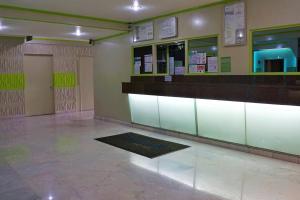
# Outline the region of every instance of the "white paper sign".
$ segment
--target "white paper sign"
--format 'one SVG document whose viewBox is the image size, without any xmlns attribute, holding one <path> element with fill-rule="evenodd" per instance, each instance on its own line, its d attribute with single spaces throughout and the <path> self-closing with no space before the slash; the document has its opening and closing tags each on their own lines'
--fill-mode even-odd
<svg viewBox="0 0 300 200">
<path fill-rule="evenodd" d="M 177 35 L 177 19 L 176 17 L 172 17 L 170 18 L 169 18 L 158 21 L 159 33 L 159 38 L 162 39 L 174 37 L 178 36 Z"/>
<path fill-rule="evenodd" d="M 134 36 L 134 42 L 137 42 L 150 40 L 154 39 L 154 33 L 153 22 L 149 22 L 149 23 L 142 24 L 140 25 L 134 26 L 133 30 Z"/>
<path fill-rule="evenodd" d="M 170 75 L 174 75 L 174 71 L 175 63 L 174 57 L 170 57 L 169 60 L 169 71 Z"/>
<path fill-rule="evenodd" d="M 190 57 L 190 62 L 188 63 L 196 65 L 197 64 L 206 64 L 206 53 L 195 53 L 197 54 L 192 54 Z"/>
<path fill-rule="evenodd" d="M 189 71 L 190 73 L 194 73 L 198 72 L 197 69 L 197 65 L 190 65 L 189 67 Z"/>
<path fill-rule="evenodd" d="M 245 2 L 239 2 L 233 4 L 227 5 L 225 6 L 224 15 L 224 42 L 225 46 L 236 45 L 242 45 L 246 43 L 246 27 Z"/>
<path fill-rule="evenodd" d="M 200 59 L 199 57 L 200 61 L 199 64 L 204 64 L 205 66 L 206 62 L 206 58 L 207 56 L 206 55 L 208 54 L 204 53 L 200 53 Z M 197 62 L 197 64 L 198 64 L 198 63 Z"/>
<path fill-rule="evenodd" d="M 175 67 L 175 74 L 178 75 L 184 75 L 185 73 L 185 67 Z"/>
<path fill-rule="evenodd" d="M 145 62 L 146 63 L 152 63 L 153 62 L 153 58 L 152 54 L 148 54 L 150 55 L 146 55 L 144 56 Z"/>
<path fill-rule="evenodd" d="M 152 63 L 145 63 L 145 72 L 152 72 L 153 68 L 153 67 Z"/>
<path fill-rule="evenodd" d="M 207 61 L 208 63 L 208 72 L 218 72 L 218 58 L 216 57 L 208 57 Z"/>
<path fill-rule="evenodd" d="M 138 75 L 139 74 L 140 74 L 141 61 L 141 57 L 135 57 L 134 60 L 134 73 Z"/>
</svg>

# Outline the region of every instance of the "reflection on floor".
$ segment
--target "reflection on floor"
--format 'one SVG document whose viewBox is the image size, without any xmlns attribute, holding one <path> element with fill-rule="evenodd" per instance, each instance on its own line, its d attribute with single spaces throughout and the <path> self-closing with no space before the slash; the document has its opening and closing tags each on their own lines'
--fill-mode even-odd
<svg viewBox="0 0 300 200">
<path fill-rule="evenodd" d="M 95 120 L 91 112 L 27 118 L 23 119 L 0 120 L 0 199 L 33 200 L 37 199 L 70 200 L 159 200 L 181 200 L 185 199 L 204 200 L 299 200 L 300 192 L 300 165 L 234 151 L 162 135 L 117 124 Z M 118 134 L 130 131 L 191 146 L 190 148 L 163 156 L 155 159 L 150 159 L 95 141 L 96 138 Z"/>
</svg>

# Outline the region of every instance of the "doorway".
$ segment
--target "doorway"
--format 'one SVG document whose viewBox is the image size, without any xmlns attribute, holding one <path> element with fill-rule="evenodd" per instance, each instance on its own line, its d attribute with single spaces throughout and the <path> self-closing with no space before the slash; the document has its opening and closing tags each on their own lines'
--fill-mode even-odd
<svg viewBox="0 0 300 200">
<path fill-rule="evenodd" d="M 80 57 L 78 73 L 79 87 L 79 101 L 80 99 L 79 106 L 79 111 L 89 111 L 94 110 L 94 85 L 93 76 L 93 57 Z"/>
<path fill-rule="evenodd" d="M 265 60 L 265 72 L 284 72 L 284 59 L 274 59 L 272 60 Z"/>
<path fill-rule="evenodd" d="M 24 71 L 26 83 L 25 86 L 25 116 L 33 116 L 53 114 L 55 113 L 54 99 L 53 78 L 53 57 L 46 55 L 24 55 Z"/>
</svg>

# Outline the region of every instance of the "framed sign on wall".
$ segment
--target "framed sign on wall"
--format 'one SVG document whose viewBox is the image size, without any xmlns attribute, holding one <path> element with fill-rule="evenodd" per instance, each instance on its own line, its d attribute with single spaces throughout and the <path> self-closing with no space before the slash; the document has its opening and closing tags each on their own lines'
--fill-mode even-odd
<svg viewBox="0 0 300 200">
<path fill-rule="evenodd" d="M 163 19 L 158 21 L 159 33 L 159 39 L 164 39 L 168 38 L 177 37 L 178 33 L 177 17 L 171 17 L 169 18 Z"/>
<path fill-rule="evenodd" d="M 154 27 L 153 22 L 150 22 L 146 23 L 134 26 L 133 29 L 133 41 L 135 42 L 139 42 L 143 41 L 152 40 L 154 39 Z"/>
<path fill-rule="evenodd" d="M 245 2 L 242 1 L 237 3 L 225 5 L 224 10 L 224 45 L 227 46 L 245 45 L 247 40 L 246 27 L 246 6 Z"/>
</svg>

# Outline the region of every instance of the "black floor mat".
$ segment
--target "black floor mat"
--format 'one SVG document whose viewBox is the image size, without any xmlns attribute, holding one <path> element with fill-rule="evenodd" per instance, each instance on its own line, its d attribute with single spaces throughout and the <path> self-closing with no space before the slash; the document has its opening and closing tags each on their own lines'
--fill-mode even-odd
<svg viewBox="0 0 300 200">
<path fill-rule="evenodd" d="M 184 149 L 190 147 L 185 145 L 184 145 L 153 138 L 138 134 L 129 132 L 129 133 L 106 137 L 95 139 L 96 140 L 116 147 L 135 153 L 149 158 L 153 158 L 166 154 L 176 151 Z"/>
</svg>

